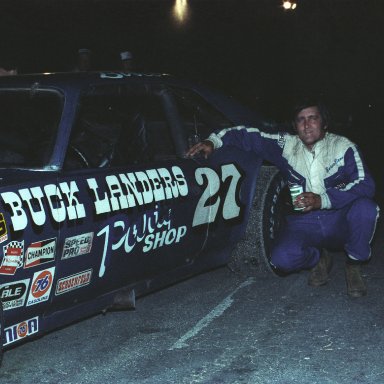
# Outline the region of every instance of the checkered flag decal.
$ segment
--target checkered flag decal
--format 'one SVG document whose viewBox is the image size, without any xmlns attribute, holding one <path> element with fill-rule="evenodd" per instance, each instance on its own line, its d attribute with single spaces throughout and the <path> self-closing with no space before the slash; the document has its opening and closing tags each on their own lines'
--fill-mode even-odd
<svg viewBox="0 0 384 384">
<path fill-rule="evenodd" d="M 20 256 L 18 260 L 17 268 L 21 268 L 23 265 L 24 245 L 24 241 L 20 242 L 16 241 L 12 241 L 7 244 L 8 245 L 3 246 L 4 255 L 9 255 Z"/>
</svg>

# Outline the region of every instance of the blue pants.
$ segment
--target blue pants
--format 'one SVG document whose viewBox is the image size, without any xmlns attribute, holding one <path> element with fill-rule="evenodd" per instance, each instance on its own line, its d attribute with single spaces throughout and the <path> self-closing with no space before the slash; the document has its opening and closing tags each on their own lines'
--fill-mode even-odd
<svg viewBox="0 0 384 384">
<path fill-rule="evenodd" d="M 365 261 L 369 259 L 371 254 L 370 244 L 375 230 L 379 209 L 377 205 L 373 200 L 366 198 L 359 198 L 343 208 L 338 210 L 317 210 L 306 213 L 286 216 L 286 221 L 282 223 L 282 227 L 275 241 L 272 249 L 271 264 L 278 269 L 287 272 L 313 268 L 319 261 L 321 249 L 325 248 L 331 250 L 345 250 L 347 254 L 360 261 Z"/>
</svg>

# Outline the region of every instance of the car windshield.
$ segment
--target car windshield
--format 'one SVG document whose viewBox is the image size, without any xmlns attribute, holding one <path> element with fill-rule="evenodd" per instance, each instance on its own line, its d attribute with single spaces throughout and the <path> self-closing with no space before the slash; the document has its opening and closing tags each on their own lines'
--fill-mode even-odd
<svg viewBox="0 0 384 384">
<path fill-rule="evenodd" d="M 58 92 L 50 90 L 42 90 L 24 89 L 22 90 L 0 90 L 0 168 L 42 168 L 48 164 L 52 153 L 54 141 L 57 132 L 62 110 L 62 97 Z"/>
</svg>

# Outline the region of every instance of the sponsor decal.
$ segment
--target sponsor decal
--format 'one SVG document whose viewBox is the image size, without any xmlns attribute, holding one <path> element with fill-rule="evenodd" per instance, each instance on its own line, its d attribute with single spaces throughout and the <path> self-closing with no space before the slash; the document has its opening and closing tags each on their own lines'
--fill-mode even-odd
<svg viewBox="0 0 384 384">
<path fill-rule="evenodd" d="M 277 143 L 280 148 L 284 148 L 286 140 L 286 133 L 284 132 L 278 132 L 279 138 L 278 137 L 278 141 Z"/>
<path fill-rule="evenodd" d="M 53 267 L 48 269 L 41 271 L 35 273 L 32 281 L 26 306 L 34 305 L 48 300 L 50 295 L 51 290 L 55 271 L 55 267 Z"/>
<path fill-rule="evenodd" d="M 168 246 L 172 244 L 179 243 L 187 233 L 187 226 L 172 227 L 171 218 L 171 210 L 168 211 L 168 215 L 160 219 L 160 214 L 156 205 L 156 210 L 152 213 L 145 213 L 141 219 L 132 224 L 128 221 L 118 220 L 112 225 L 108 225 L 102 228 L 97 234 L 97 236 L 104 236 L 104 242 L 103 253 L 99 273 L 99 278 L 104 275 L 106 268 L 109 263 L 110 252 L 123 248 L 124 252 L 128 254 L 138 245 L 141 245 L 143 252 L 147 252 L 164 246 Z"/>
<path fill-rule="evenodd" d="M 56 287 L 56 293 L 54 294 L 58 295 L 83 287 L 89 284 L 91 279 L 92 272 L 92 268 L 88 270 L 84 271 L 58 280 Z"/>
<path fill-rule="evenodd" d="M 65 239 L 63 249 L 62 259 L 67 259 L 73 257 L 90 253 L 92 245 L 94 233 L 90 232 L 71 237 Z"/>
<path fill-rule="evenodd" d="M 105 79 L 120 79 L 126 77 L 160 77 L 164 76 L 163 74 L 151 73 L 147 73 L 127 72 L 101 72 L 100 74 L 100 78 Z"/>
<path fill-rule="evenodd" d="M 340 157 L 334 160 L 330 166 L 328 166 L 325 168 L 327 173 L 337 165 L 344 159 L 343 155 L 342 157 Z"/>
<path fill-rule="evenodd" d="M 170 169 L 164 168 L 150 169 L 143 171 L 106 175 L 104 181 L 93 178 L 86 179 L 87 189 L 87 194 L 93 197 L 93 208 L 91 214 L 99 215 L 112 212 L 121 211 L 132 207 L 144 205 L 188 195 L 188 188 L 186 179 L 180 167 L 173 165 Z M 51 220 L 57 223 L 74 221 L 85 218 L 87 214 L 84 204 L 79 199 L 79 188 L 76 181 L 58 183 L 58 185 L 50 184 L 0 193 L 1 198 L 10 211 L 13 231 L 21 231 L 31 224 L 38 227 L 44 226 L 47 221 Z"/>
<path fill-rule="evenodd" d="M 9 275 L 14 275 L 17 269 L 23 267 L 24 249 L 24 241 L 20 242 L 16 241 L 10 241 L 7 245 L 3 246 L 3 252 L 4 254 L 0 268 L 0 274 Z"/>
<path fill-rule="evenodd" d="M 22 280 L 6 284 L 0 285 L 0 298 L 3 305 L 3 310 L 8 310 L 24 306 L 30 281 L 29 279 Z"/>
<path fill-rule="evenodd" d="M 4 242 L 4 241 L 8 240 L 8 237 L 6 224 L 3 213 L 0 213 L 0 243 Z"/>
<path fill-rule="evenodd" d="M 10 327 L 4 329 L 4 345 L 7 345 L 29 336 L 33 335 L 39 331 L 38 317 L 35 317 L 28 320 L 21 322 Z"/>
<path fill-rule="evenodd" d="M 28 268 L 43 264 L 45 263 L 54 261 L 55 257 L 56 249 L 56 238 L 51 238 L 43 241 L 35 242 L 30 244 L 26 251 L 24 264 L 24 268 Z"/>
</svg>

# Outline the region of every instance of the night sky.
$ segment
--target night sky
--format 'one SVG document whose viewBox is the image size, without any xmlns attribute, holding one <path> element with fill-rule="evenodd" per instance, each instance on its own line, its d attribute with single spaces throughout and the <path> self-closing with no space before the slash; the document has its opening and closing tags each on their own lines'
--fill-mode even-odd
<svg viewBox="0 0 384 384">
<path fill-rule="evenodd" d="M 93 49 L 94 69 L 113 69 L 119 66 L 119 51 L 131 50 L 135 56 L 138 70 L 164 72 L 196 80 L 232 95 L 247 105 L 263 110 L 265 114 L 278 120 L 285 118 L 291 101 L 298 95 L 311 92 L 325 96 L 341 109 L 345 119 L 350 111 L 359 111 L 361 120 L 365 112 L 383 104 L 384 32 L 384 0 L 298 0 L 295 12 L 282 9 L 282 0 L 184 0 L 188 6 L 186 19 L 181 23 L 176 20 L 173 13 L 177 0 L 38 0 L 18 1 L 1 0 L 0 26 L 1 30 L 0 49 L 0 66 L 17 66 L 20 73 L 70 70 L 74 67 L 77 49 L 83 47 Z"/>
</svg>

